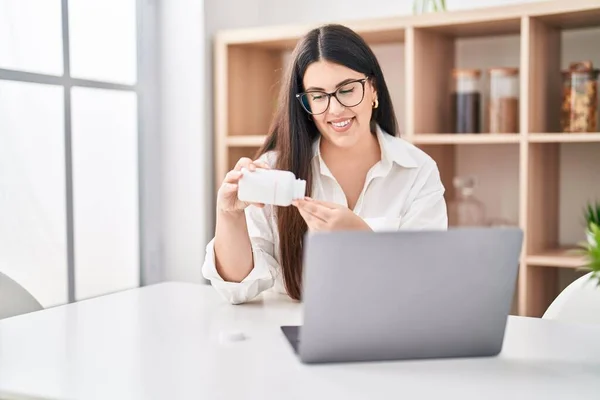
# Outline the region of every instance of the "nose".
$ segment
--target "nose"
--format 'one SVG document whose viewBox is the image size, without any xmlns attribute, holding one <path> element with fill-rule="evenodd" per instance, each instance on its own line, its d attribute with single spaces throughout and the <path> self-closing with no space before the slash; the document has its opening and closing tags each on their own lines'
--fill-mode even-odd
<svg viewBox="0 0 600 400">
<path fill-rule="evenodd" d="M 345 107 L 338 101 L 336 97 L 332 96 L 331 96 L 329 108 L 329 112 L 332 114 L 336 115 L 341 113 L 344 111 Z"/>
</svg>

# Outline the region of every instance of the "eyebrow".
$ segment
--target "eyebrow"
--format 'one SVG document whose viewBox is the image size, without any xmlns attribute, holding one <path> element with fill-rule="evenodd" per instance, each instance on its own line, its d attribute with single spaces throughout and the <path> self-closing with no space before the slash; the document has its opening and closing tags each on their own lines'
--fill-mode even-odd
<svg viewBox="0 0 600 400">
<path fill-rule="evenodd" d="M 336 85 L 336 89 L 345 84 L 349 82 L 357 80 L 361 78 L 349 78 L 340 82 Z M 321 91 L 325 92 L 325 90 L 324 88 L 316 87 L 310 87 L 306 89 L 307 93 L 309 91 Z"/>
</svg>

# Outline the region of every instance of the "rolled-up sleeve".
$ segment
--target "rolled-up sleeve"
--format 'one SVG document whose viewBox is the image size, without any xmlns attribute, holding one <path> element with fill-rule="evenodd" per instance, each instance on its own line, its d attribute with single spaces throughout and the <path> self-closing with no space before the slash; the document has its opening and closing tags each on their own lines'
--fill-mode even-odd
<svg viewBox="0 0 600 400">
<path fill-rule="evenodd" d="M 444 197 L 445 189 L 442 183 L 437 165 L 433 160 L 431 160 L 421 171 L 422 176 L 417 179 L 417 183 L 420 187 L 415 197 L 400 220 L 400 229 L 427 230 L 448 230 L 448 224 L 447 205 Z"/>
<path fill-rule="evenodd" d="M 216 291 L 232 304 L 240 304 L 251 300 L 264 291 L 273 287 L 277 273 L 280 268 L 275 256 L 274 234 L 271 222 L 273 209 L 270 205 L 262 208 L 251 206 L 245 209 L 246 218 L 253 255 L 253 270 L 240 282 L 227 282 L 219 274 L 216 267 L 214 244 L 214 238 L 207 244 L 205 259 L 202 269 L 203 276 L 210 281 Z"/>
</svg>

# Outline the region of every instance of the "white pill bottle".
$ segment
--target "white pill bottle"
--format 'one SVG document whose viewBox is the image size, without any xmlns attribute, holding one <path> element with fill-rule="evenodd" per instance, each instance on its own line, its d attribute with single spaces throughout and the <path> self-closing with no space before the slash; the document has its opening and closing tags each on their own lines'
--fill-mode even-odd
<svg viewBox="0 0 600 400">
<path fill-rule="evenodd" d="M 306 180 L 297 179 L 293 173 L 289 171 L 261 169 L 259 168 L 254 171 L 250 171 L 244 168 L 242 170 L 243 177 L 239 179 L 238 194 L 238 199 L 245 202 L 258 203 L 279 206 L 290 206 L 294 200 L 305 198 L 306 184 Z"/>
</svg>

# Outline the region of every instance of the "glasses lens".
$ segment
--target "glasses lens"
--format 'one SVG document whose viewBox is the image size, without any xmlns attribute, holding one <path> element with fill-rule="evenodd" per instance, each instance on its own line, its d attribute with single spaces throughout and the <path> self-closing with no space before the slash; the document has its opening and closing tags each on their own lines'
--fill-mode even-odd
<svg viewBox="0 0 600 400">
<path fill-rule="evenodd" d="M 357 105 L 363 100 L 364 90 L 363 85 L 359 82 L 352 82 L 340 87 L 337 91 L 336 96 L 341 104 L 347 107 L 352 107 Z"/>
<path fill-rule="evenodd" d="M 359 81 L 349 83 L 339 88 L 336 92 L 336 96 L 339 102 L 346 107 L 353 107 L 361 103 L 364 97 L 364 85 Z M 300 101 L 307 112 L 315 115 L 324 113 L 327 109 L 330 103 L 328 94 L 323 92 L 314 91 L 300 95 Z"/>
<path fill-rule="evenodd" d="M 320 114 L 326 111 L 328 104 L 328 97 L 326 93 L 318 92 L 310 92 L 302 95 L 301 100 L 302 104 L 306 110 L 310 113 L 315 114 Z"/>
</svg>

